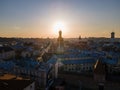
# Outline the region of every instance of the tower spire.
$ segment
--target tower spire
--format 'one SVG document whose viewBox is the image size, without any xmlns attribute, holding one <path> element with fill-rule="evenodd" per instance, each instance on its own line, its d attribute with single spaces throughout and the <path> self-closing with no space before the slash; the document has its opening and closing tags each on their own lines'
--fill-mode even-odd
<svg viewBox="0 0 120 90">
<path fill-rule="evenodd" d="M 63 31 L 59 30 L 59 37 L 62 38 L 62 32 Z"/>
<path fill-rule="evenodd" d="M 58 53 L 62 53 L 64 50 L 64 45 L 62 36 L 62 32 L 63 31 L 59 30 L 59 36 L 57 40 L 58 42 L 58 46 L 57 51 Z"/>
</svg>

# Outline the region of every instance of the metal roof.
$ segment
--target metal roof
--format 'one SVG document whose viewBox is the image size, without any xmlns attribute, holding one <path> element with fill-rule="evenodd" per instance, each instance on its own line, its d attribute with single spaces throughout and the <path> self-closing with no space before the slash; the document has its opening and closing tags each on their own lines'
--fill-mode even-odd
<svg viewBox="0 0 120 90">
<path fill-rule="evenodd" d="M 82 60 L 63 60 L 62 63 L 65 64 L 81 64 L 89 63 L 93 63 L 97 62 L 93 59 L 84 59 Z"/>
</svg>

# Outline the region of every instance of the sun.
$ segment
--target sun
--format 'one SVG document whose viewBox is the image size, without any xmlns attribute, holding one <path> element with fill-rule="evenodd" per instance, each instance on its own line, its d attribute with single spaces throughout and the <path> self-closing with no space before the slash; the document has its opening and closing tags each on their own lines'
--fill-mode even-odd
<svg viewBox="0 0 120 90">
<path fill-rule="evenodd" d="M 65 30 L 64 25 L 65 24 L 61 22 L 57 22 L 54 26 L 54 33 L 56 33 L 56 34 L 61 30 L 63 33 Z"/>
</svg>

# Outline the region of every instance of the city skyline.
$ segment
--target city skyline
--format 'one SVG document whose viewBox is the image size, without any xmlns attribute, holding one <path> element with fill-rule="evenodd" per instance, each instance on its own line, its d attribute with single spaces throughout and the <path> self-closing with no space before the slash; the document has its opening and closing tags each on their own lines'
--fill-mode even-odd
<svg viewBox="0 0 120 90">
<path fill-rule="evenodd" d="M 83 37 L 110 37 L 110 32 L 116 32 L 115 36 L 119 38 L 120 38 L 120 10 L 119 12 L 120 6 L 120 1 L 118 0 L 103 0 L 99 1 L 95 0 L 1 0 L 0 3 L 0 37 L 32 37 L 36 38 L 36 37 L 40 38 L 44 38 L 48 37 L 53 38 L 57 38 L 58 36 L 58 30 L 55 29 L 61 28 L 63 33 L 63 37 L 68 38 L 72 38 L 79 37 L 80 34 Z M 57 26 L 60 22 L 61 26 L 59 27 Z"/>
</svg>

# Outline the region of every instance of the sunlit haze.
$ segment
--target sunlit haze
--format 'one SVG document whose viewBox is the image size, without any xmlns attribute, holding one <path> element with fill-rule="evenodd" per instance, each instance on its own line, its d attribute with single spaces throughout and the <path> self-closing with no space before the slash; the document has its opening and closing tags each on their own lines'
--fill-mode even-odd
<svg viewBox="0 0 120 90">
<path fill-rule="evenodd" d="M 32 37 L 37 38 L 35 37 L 41 38 L 41 37 L 45 38 L 47 37 L 54 38 L 58 37 L 58 32 L 60 28 L 62 30 L 62 34 L 64 38 L 70 38 L 72 37 L 77 38 L 80 34 L 83 38 L 86 37 L 110 37 L 110 33 L 114 30 L 116 37 L 120 37 L 120 0 L 0 0 L 0 37 Z"/>
<path fill-rule="evenodd" d="M 64 33 L 64 37 L 67 34 L 67 28 L 66 28 L 67 27 L 64 22 L 61 22 L 60 21 L 55 23 L 55 25 L 54 25 L 54 29 L 53 29 L 54 30 L 53 33 L 55 36 L 58 36 L 58 33 L 61 30 Z M 66 26 L 66 27 L 65 26 Z"/>
</svg>

